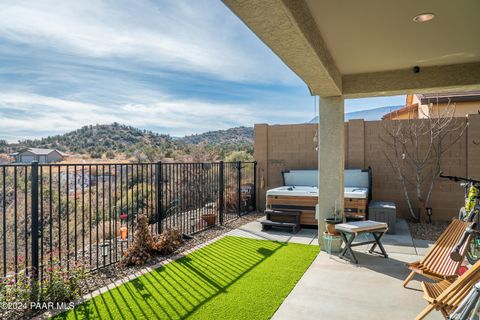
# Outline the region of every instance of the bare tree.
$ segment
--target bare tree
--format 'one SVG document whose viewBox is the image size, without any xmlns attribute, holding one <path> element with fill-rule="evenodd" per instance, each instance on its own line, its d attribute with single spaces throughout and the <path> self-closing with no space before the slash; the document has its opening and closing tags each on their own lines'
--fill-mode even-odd
<svg viewBox="0 0 480 320">
<path fill-rule="evenodd" d="M 402 186 L 404 196 L 411 216 L 418 221 L 426 223 L 425 207 L 428 207 L 431 195 L 435 184 L 441 171 L 441 165 L 442 155 L 454 145 L 455 145 L 463 134 L 468 124 L 463 118 L 454 118 L 456 106 L 449 101 L 446 107 L 440 107 L 438 101 L 434 104 L 430 104 L 426 112 L 421 111 L 424 119 L 419 119 L 410 113 L 408 119 L 382 121 L 385 135 L 379 136 L 385 146 L 383 150 L 385 156 L 398 178 Z M 415 198 L 411 197 L 414 190 Z"/>
</svg>

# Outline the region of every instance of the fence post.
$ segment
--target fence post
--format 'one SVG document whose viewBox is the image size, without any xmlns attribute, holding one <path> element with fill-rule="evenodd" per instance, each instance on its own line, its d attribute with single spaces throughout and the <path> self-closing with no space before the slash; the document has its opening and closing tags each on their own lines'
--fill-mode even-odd
<svg viewBox="0 0 480 320">
<path fill-rule="evenodd" d="M 32 236 L 31 241 L 32 266 L 33 270 L 34 279 L 38 279 L 39 269 L 39 243 L 38 245 L 39 237 L 38 212 L 38 161 L 31 162 L 31 232 Z"/>
<path fill-rule="evenodd" d="M 157 234 L 160 234 L 162 231 L 162 222 L 163 212 L 162 203 L 163 191 L 162 164 L 161 160 L 156 163 L 156 203 L 157 225 Z"/>
<path fill-rule="evenodd" d="M 237 165 L 237 213 L 239 217 L 241 214 L 241 173 L 242 162 L 238 160 Z"/>
<path fill-rule="evenodd" d="M 224 222 L 224 162 L 220 160 L 219 167 L 219 195 L 218 204 L 219 218 L 219 222 L 222 226 Z"/>
<path fill-rule="evenodd" d="M 252 196 L 253 198 L 253 206 L 255 211 L 257 211 L 257 161 L 254 161 L 253 164 L 253 179 L 254 177 L 253 184 L 253 192 Z"/>
</svg>

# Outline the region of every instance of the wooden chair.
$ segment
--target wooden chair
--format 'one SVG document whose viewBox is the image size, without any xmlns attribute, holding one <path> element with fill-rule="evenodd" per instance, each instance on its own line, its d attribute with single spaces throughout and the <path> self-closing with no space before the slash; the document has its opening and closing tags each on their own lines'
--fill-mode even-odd
<svg viewBox="0 0 480 320">
<path fill-rule="evenodd" d="M 440 236 L 426 256 L 419 261 L 407 264 L 407 267 L 412 271 L 403 283 L 404 288 L 416 274 L 420 274 L 434 280 L 438 281 L 447 280 L 452 281 L 456 279 L 458 270 L 466 253 L 470 240 L 470 236 L 462 247 L 459 253 L 462 258 L 459 262 L 455 261 L 450 258 L 450 254 L 463 235 L 470 223 L 458 219 L 454 219 L 447 228 Z"/>
<path fill-rule="evenodd" d="M 416 320 L 424 319 L 433 309 L 440 310 L 445 318 L 448 319 L 448 314 L 458 307 L 458 306 L 464 299 L 476 283 L 480 281 L 480 260 L 465 273 L 456 280 L 456 281 L 452 283 L 447 280 L 444 280 L 437 283 L 432 283 L 422 282 L 422 288 L 424 292 L 424 298 L 428 301 L 429 305 L 416 317 Z"/>
</svg>

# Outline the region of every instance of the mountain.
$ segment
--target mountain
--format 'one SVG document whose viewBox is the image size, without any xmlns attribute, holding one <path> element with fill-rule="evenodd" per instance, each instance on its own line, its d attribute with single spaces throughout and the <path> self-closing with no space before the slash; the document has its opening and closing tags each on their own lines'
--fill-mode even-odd
<svg viewBox="0 0 480 320">
<path fill-rule="evenodd" d="M 187 136 L 180 138 L 174 138 L 165 134 L 160 134 L 147 130 L 143 130 L 130 126 L 115 123 L 107 125 L 89 125 L 67 133 L 34 140 L 22 140 L 13 148 L 12 144 L 8 146 L 12 152 L 25 147 L 47 148 L 56 149 L 67 153 L 88 154 L 92 158 L 116 158 L 124 156 L 128 158 L 135 157 L 139 161 L 154 161 L 164 158 L 170 158 L 181 160 L 193 155 L 197 158 L 205 160 L 223 158 L 233 151 L 244 151 L 248 154 L 253 154 L 253 128 L 241 127 L 215 131 L 211 131 L 200 134 Z M 0 140 L 0 150 L 5 143 Z"/>
<path fill-rule="evenodd" d="M 94 149 L 101 152 L 109 150 L 122 152 L 133 146 L 140 144 L 153 147 L 168 147 L 174 144 L 171 136 L 156 133 L 146 130 L 142 130 L 129 126 L 114 123 L 109 125 L 89 125 L 62 135 L 56 135 L 34 140 L 27 140 L 19 141 L 19 144 L 26 147 L 49 148 L 57 149 L 64 152 L 76 152 L 80 153 L 89 152 Z"/>
<path fill-rule="evenodd" d="M 185 143 L 190 144 L 232 144 L 249 143 L 253 143 L 254 135 L 254 129 L 251 127 L 245 127 L 240 127 L 232 128 L 225 130 L 209 131 L 204 133 L 191 135 L 178 139 Z"/>
<path fill-rule="evenodd" d="M 356 119 L 362 119 L 366 121 L 380 120 L 386 114 L 404 107 L 404 105 L 397 105 L 395 106 L 388 106 L 382 107 L 366 110 L 345 113 L 345 121 Z M 318 116 L 309 121 L 309 123 L 318 123 Z"/>
</svg>

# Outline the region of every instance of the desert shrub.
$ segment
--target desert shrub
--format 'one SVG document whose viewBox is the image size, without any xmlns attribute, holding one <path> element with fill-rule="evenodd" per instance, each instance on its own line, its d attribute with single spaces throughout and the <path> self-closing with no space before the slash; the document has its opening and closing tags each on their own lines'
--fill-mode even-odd
<svg viewBox="0 0 480 320">
<path fill-rule="evenodd" d="M 225 161 L 227 162 L 246 161 L 252 160 L 252 155 L 247 152 L 248 151 L 242 150 L 236 150 L 228 153 L 225 157 Z"/>
<path fill-rule="evenodd" d="M 86 281 L 88 277 L 87 268 L 85 264 L 81 262 L 74 262 L 70 267 L 68 271 L 66 267 L 55 262 L 49 266 L 43 276 L 43 284 L 41 292 L 42 300 L 48 302 L 64 302 L 73 301 L 81 295 L 82 282 Z"/>
<path fill-rule="evenodd" d="M 0 302 L 11 303 L 15 302 L 21 304 L 29 303 L 36 300 L 34 290 L 35 283 L 32 279 L 32 277 L 27 271 L 22 271 L 17 274 L 16 279 L 14 275 L 3 278 L 0 284 Z"/>
<path fill-rule="evenodd" d="M 176 250 L 183 242 L 182 233 L 177 229 L 170 229 L 163 232 L 155 238 L 155 243 L 154 245 L 156 250 L 161 254 L 166 255 L 170 254 Z"/>
<path fill-rule="evenodd" d="M 90 152 L 90 157 L 93 159 L 100 159 L 102 157 L 102 153 L 98 150 L 94 150 Z"/>
<path fill-rule="evenodd" d="M 108 150 L 105 154 L 105 157 L 108 159 L 115 159 L 115 154 L 112 150 Z"/>
<path fill-rule="evenodd" d="M 82 289 L 89 275 L 87 266 L 82 262 L 76 262 L 70 265 L 69 271 L 65 265 L 61 265 L 57 262 L 53 262 L 48 265 L 44 271 L 42 278 L 35 280 L 32 272 L 22 271 L 16 274 L 16 278 L 14 275 L 3 278 L 0 278 L 0 303 L 14 303 L 20 307 L 8 310 L 0 310 L 0 317 L 5 318 L 10 317 L 19 318 L 23 318 L 31 311 L 30 307 L 32 303 L 65 303 L 70 302 L 78 298 L 82 293 Z"/>
<path fill-rule="evenodd" d="M 123 266 L 130 266 L 134 265 L 139 266 L 148 263 L 153 257 L 157 253 L 164 255 L 167 255 L 175 251 L 183 242 L 182 233 L 177 229 L 170 229 L 163 232 L 160 235 L 153 237 L 148 226 L 148 217 L 144 214 L 139 214 L 137 225 L 134 235 L 134 240 L 125 253 L 121 262 Z"/>
<path fill-rule="evenodd" d="M 122 264 L 125 266 L 136 265 L 143 265 L 151 260 L 154 250 L 155 252 L 154 239 L 150 232 L 148 225 L 148 217 L 144 214 L 138 214 L 137 226 L 134 235 L 134 240 L 125 253 L 122 260 Z"/>
</svg>

